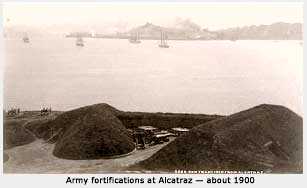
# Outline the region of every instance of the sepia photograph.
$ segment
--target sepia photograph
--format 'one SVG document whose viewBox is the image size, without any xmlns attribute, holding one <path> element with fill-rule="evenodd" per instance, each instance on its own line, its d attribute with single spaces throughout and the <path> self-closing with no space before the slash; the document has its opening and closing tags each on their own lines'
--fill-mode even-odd
<svg viewBox="0 0 307 188">
<path fill-rule="evenodd" d="M 185 173 L 202 174 L 206 173 L 221 174 L 227 173 L 242 174 L 250 173 L 263 174 L 303 174 L 303 3 L 156 3 L 152 2 L 114 3 L 33 2 L 29 3 L 3 3 L 2 11 L 4 68 L 3 73 L 3 174 L 172 174 Z"/>
</svg>

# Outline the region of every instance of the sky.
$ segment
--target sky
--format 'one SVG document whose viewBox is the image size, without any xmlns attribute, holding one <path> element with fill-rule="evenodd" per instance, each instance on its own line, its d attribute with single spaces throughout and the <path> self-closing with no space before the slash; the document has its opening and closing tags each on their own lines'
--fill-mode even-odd
<svg viewBox="0 0 307 188">
<path fill-rule="evenodd" d="M 179 4 L 163 3 L 6 3 L 3 8 L 4 26 L 20 25 L 37 26 L 51 25 L 55 24 L 60 25 L 82 25 L 90 27 L 100 25 L 107 25 L 125 28 L 129 28 L 144 24 L 148 22 L 159 25 L 166 26 L 172 25 L 177 18 L 189 19 L 201 26 L 203 28 L 207 28 L 212 30 L 240 26 L 251 25 L 270 24 L 276 22 L 287 22 L 291 23 L 298 22 L 303 23 L 303 3 L 193 3 L 183 3 Z"/>
</svg>

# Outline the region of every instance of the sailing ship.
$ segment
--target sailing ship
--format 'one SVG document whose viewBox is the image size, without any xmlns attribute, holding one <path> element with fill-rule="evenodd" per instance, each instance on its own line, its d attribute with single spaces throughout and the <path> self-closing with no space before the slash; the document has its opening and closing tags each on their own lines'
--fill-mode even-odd
<svg viewBox="0 0 307 188">
<path fill-rule="evenodd" d="M 235 42 L 237 41 L 238 37 L 234 36 L 232 36 L 231 38 L 230 36 L 230 41 Z"/>
<path fill-rule="evenodd" d="M 139 34 L 137 31 L 133 36 L 132 34 L 129 40 L 130 43 L 138 44 L 141 43 L 140 39 Z"/>
<path fill-rule="evenodd" d="M 30 41 L 28 36 L 26 34 L 22 39 L 24 43 L 29 43 Z"/>
<path fill-rule="evenodd" d="M 80 37 L 78 37 L 76 41 L 76 46 L 80 46 L 83 47 L 84 46 L 84 42 L 82 38 Z"/>
<path fill-rule="evenodd" d="M 167 43 L 167 34 L 165 32 L 161 31 L 161 38 L 159 46 L 161 48 L 169 48 L 169 45 Z"/>
</svg>

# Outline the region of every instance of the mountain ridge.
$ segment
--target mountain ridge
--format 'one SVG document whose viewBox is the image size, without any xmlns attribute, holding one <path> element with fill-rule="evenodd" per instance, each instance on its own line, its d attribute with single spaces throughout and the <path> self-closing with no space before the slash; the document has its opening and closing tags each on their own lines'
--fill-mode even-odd
<svg viewBox="0 0 307 188">
<path fill-rule="evenodd" d="M 161 31 L 168 33 L 168 39 L 172 40 L 182 40 L 186 39 L 203 40 L 253 40 L 257 39 L 264 40 L 301 40 L 303 35 L 302 28 L 303 27 L 301 23 L 291 23 L 279 22 L 273 23 L 269 25 L 254 25 L 216 30 L 202 29 L 196 24 L 192 22 L 185 21 L 182 27 L 178 28 L 174 27 L 164 27 L 147 22 L 146 24 L 134 28 L 123 35 L 130 35 L 137 32 L 141 35 L 141 38 L 159 39 Z"/>
</svg>

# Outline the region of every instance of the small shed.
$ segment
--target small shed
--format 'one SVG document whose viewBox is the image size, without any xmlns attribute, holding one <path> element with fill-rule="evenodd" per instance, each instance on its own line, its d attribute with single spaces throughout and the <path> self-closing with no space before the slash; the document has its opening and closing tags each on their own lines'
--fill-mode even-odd
<svg viewBox="0 0 307 188">
<path fill-rule="evenodd" d="M 172 128 L 171 132 L 175 134 L 177 136 L 183 135 L 184 134 L 189 131 L 189 129 L 180 127 L 175 127 L 177 128 Z"/>
<path fill-rule="evenodd" d="M 161 143 L 170 141 L 169 140 L 169 137 L 175 136 L 176 135 L 167 131 L 161 131 L 159 132 L 158 132 L 154 135 L 152 140 L 153 142 L 153 144 L 157 144 Z"/>
<path fill-rule="evenodd" d="M 152 126 L 139 126 L 138 129 L 141 130 L 149 132 L 154 132 L 158 129 Z"/>
<path fill-rule="evenodd" d="M 136 131 L 139 132 L 143 132 L 144 134 L 145 143 L 147 144 L 151 142 L 153 137 L 155 133 L 156 132 L 160 131 L 156 128 L 152 126 L 141 126 L 137 128 Z"/>
</svg>

